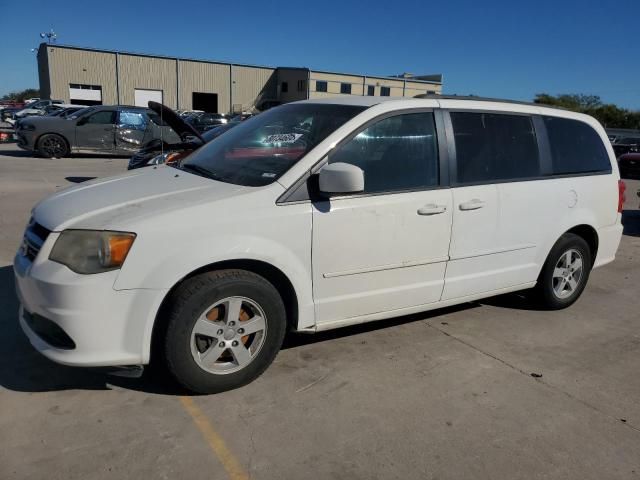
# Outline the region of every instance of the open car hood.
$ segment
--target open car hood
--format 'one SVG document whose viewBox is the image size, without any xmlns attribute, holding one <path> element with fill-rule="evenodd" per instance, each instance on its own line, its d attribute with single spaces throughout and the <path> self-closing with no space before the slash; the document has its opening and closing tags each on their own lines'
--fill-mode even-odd
<svg viewBox="0 0 640 480">
<path fill-rule="evenodd" d="M 148 106 L 151 110 L 158 114 L 183 140 L 187 135 L 198 138 L 203 144 L 206 143 L 202 136 L 190 125 L 183 120 L 171 109 L 157 102 L 149 101 Z"/>
</svg>

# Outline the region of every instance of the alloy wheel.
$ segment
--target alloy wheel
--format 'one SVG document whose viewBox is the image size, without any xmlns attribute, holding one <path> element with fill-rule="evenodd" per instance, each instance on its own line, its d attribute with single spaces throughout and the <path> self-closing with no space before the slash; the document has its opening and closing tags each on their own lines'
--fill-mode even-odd
<svg viewBox="0 0 640 480">
<path fill-rule="evenodd" d="M 227 297 L 217 302 L 202 313 L 195 323 L 190 336 L 190 342 L 192 357 L 198 366 L 209 373 L 218 374 L 228 374 L 241 370 L 254 360 L 265 342 L 267 330 L 266 317 L 262 308 L 254 301 L 245 297 Z"/>
<path fill-rule="evenodd" d="M 554 269 L 552 277 L 552 285 L 555 296 L 560 299 L 566 299 L 575 293 L 579 287 L 583 276 L 584 268 L 584 261 L 581 253 L 575 249 L 570 249 L 561 255 Z"/>
</svg>

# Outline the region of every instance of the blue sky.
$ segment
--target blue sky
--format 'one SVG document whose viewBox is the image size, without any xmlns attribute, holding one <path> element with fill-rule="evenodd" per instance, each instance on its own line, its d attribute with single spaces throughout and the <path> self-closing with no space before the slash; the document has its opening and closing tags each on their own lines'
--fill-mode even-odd
<svg viewBox="0 0 640 480">
<path fill-rule="evenodd" d="M 405 0 L 396 2 L 377 0 L 365 2 L 322 0 L 296 2 L 218 1 L 61 1 L 0 0 L 2 35 L 0 42 L 0 94 L 38 85 L 35 55 L 29 51 L 40 42 L 39 33 L 52 28 L 58 33 L 58 43 L 90 47 L 278 66 L 305 66 L 318 69 L 380 75 L 405 73 L 444 73 L 444 92 L 530 100 L 536 92 L 600 94 L 604 101 L 640 110 L 640 1 L 541 0 L 524 2 L 516 0 L 475 1 L 468 0 L 426 1 Z"/>
</svg>

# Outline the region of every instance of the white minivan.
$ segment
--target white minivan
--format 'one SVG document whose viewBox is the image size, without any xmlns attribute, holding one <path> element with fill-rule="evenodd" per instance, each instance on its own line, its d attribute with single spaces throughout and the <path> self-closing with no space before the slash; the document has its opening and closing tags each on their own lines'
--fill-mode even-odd
<svg viewBox="0 0 640 480">
<path fill-rule="evenodd" d="M 517 290 L 532 289 L 542 308 L 557 309 L 571 305 L 584 290 L 591 269 L 613 261 L 620 240 L 623 191 L 614 154 L 601 125 L 590 116 L 534 105 L 489 100 L 439 97 L 404 99 L 345 96 L 286 104 L 257 115 L 192 153 L 179 165 L 153 167 L 87 183 L 56 193 L 35 206 L 14 265 L 22 328 L 36 349 L 58 363 L 87 366 L 129 366 L 160 362 L 184 387 L 197 392 L 218 392 L 246 384 L 262 373 L 276 356 L 287 331 L 313 332 L 444 307 Z"/>
</svg>

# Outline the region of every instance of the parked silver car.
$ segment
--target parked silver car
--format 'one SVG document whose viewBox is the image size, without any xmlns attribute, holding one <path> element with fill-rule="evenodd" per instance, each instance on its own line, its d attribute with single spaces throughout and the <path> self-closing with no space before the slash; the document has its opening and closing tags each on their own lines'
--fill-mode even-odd
<svg viewBox="0 0 640 480">
<path fill-rule="evenodd" d="M 159 115 L 146 108 L 127 106 L 93 106 L 81 110 L 65 118 L 47 116 L 26 118 L 18 123 L 16 130 L 19 148 L 36 152 L 47 158 L 63 157 L 71 153 L 95 153 L 128 156 L 136 152 L 155 139 L 162 139 L 168 143 L 180 142 L 180 138 L 162 119 Z"/>
</svg>

